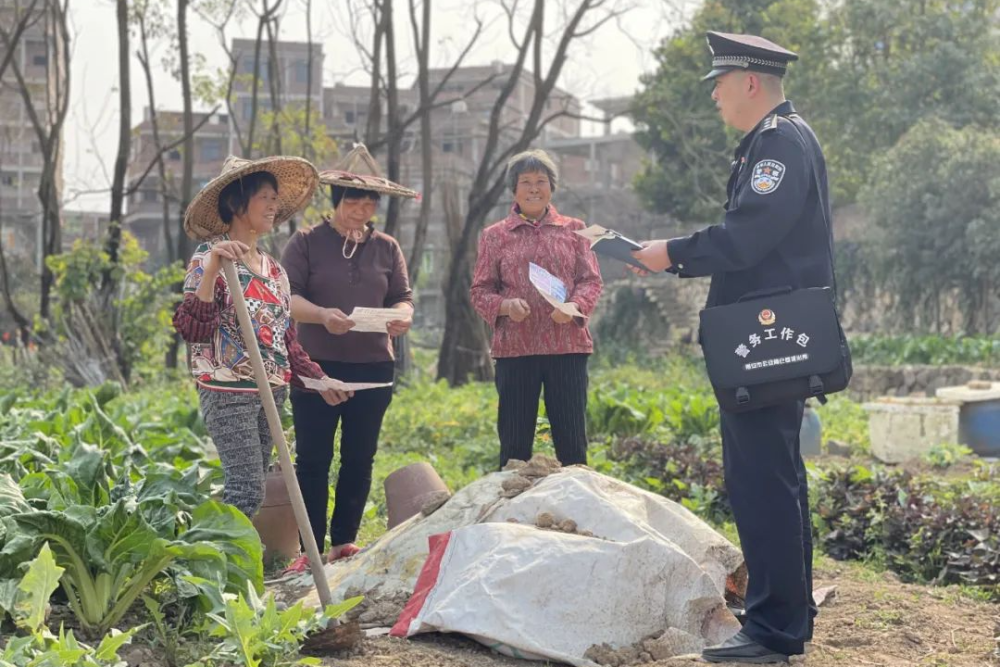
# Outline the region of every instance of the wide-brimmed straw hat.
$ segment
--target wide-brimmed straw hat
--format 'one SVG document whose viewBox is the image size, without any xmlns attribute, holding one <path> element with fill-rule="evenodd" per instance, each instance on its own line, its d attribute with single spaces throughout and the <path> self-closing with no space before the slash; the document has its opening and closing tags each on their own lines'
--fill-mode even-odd
<svg viewBox="0 0 1000 667">
<path fill-rule="evenodd" d="M 190 238 L 198 240 L 213 238 L 226 232 L 230 226 L 221 220 L 218 210 L 219 195 L 226 186 L 253 173 L 265 171 L 273 175 L 278 183 L 278 210 L 273 224 L 277 225 L 286 221 L 305 206 L 314 195 L 319 179 L 316 169 L 309 161 L 298 157 L 284 156 L 275 156 L 254 160 L 243 159 L 231 155 L 224 162 L 221 174 L 209 182 L 193 199 L 186 209 L 183 227 Z"/>
<path fill-rule="evenodd" d="M 370 154 L 364 144 L 356 143 L 353 148 L 343 159 L 336 168 L 320 172 L 319 176 L 320 182 L 324 184 L 377 192 L 382 194 L 407 198 L 416 198 L 420 196 L 418 192 L 393 182 L 383 177 L 380 169 L 374 159 Z"/>
</svg>

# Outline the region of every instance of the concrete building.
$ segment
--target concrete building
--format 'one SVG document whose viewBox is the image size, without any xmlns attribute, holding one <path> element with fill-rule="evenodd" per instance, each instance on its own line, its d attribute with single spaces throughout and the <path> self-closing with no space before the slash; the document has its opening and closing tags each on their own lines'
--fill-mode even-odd
<svg viewBox="0 0 1000 667">
<path fill-rule="evenodd" d="M 244 155 L 243 146 L 249 141 L 250 121 L 254 108 L 252 80 L 255 69 L 255 40 L 234 39 L 231 46 L 237 68 L 233 84 L 233 114 L 220 112 L 213 114 L 195 113 L 194 158 L 192 193 L 198 192 L 209 180 L 218 175 L 227 155 Z M 277 59 L 274 65 L 266 42 L 261 44 L 258 70 L 261 74 L 257 102 L 258 114 L 254 129 L 254 145 L 264 142 L 269 133 L 262 114 L 272 109 L 271 77 L 277 84 L 281 107 L 305 106 L 307 98 L 316 119 L 323 118 L 324 98 L 322 83 L 323 50 L 321 45 L 282 41 L 275 44 Z M 183 172 L 183 145 L 166 152 L 166 189 L 162 187 L 157 167 L 150 170 L 127 202 L 126 228 L 138 237 L 142 245 L 150 254 L 150 265 L 159 266 L 167 257 L 163 193 L 165 190 L 170 236 L 177 235 L 181 184 Z M 154 136 L 150 111 L 146 108 L 142 123 L 135 127 L 127 179 L 130 189 L 134 187 L 159 152 Z M 171 145 L 183 137 L 183 113 L 172 111 L 157 111 L 161 146 Z M 310 57 L 312 61 L 312 87 L 309 95 Z"/>
<path fill-rule="evenodd" d="M 14 72 L 13 62 L 0 81 L 0 223 L 5 254 L 16 257 L 33 257 L 36 265 L 40 267 L 41 205 L 37 196 L 43 164 L 40 144 Z M 62 75 L 60 64 L 61 40 L 54 34 L 47 33 L 45 20 L 32 21 L 17 44 L 14 59 L 32 96 L 34 108 L 45 110 L 47 96 L 53 94 Z M 0 0 L 0 22 L 8 29 L 12 29 L 18 18 L 15 12 L 16 3 L 12 0 Z M 61 163 L 57 168 L 57 187 L 62 190 Z M 40 123 L 48 122 L 44 113 L 39 114 Z"/>
</svg>

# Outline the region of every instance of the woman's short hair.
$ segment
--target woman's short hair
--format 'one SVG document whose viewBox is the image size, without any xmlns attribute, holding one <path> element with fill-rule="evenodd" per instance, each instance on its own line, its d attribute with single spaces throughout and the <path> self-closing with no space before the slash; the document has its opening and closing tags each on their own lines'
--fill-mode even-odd
<svg viewBox="0 0 1000 667">
<path fill-rule="evenodd" d="M 507 174 L 508 184 L 512 193 L 516 190 L 519 177 L 524 174 L 535 173 L 545 173 L 548 178 L 551 191 L 555 192 L 557 187 L 558 173 L 557 167 L 551 157 L 544 151 L 540 149 L 533 149 L 516 154 L 507 161 Z"/>
<path fill-rule="evenodd" d="M 381 194 L 375 191 L 357 188 L 353 188 L 335 185 L 331 185 L 330 189 L 331 199 L 334 209 L 338 206 L 343 199 L 355 200 L 360 199 L 370 199 L 377 203 L 381 200 Z"/>
<path fill-rule="evenodd" d="M 251 198 L 259 192 L 265 185 L 269 185 L 278 191 L 278 182 L 275 176 L 267 171 L 254 172 L 234 181 L 223 188 L 219 195 L 217 207 L 220 218 L 226 225 L 230 224 L 235 216 L 245 214 Z"/>
</svg>

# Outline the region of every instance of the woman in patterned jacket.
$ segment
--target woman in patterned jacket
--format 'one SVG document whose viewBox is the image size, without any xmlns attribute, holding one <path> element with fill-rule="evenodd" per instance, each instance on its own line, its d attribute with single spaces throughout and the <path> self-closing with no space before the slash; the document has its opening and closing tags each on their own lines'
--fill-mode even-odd
<svg viewBox="0 0 1000 667">
<path fill-rule="evenodd" d="M 246 347 L 222 265 L 224 258 L 234 262 L 274 397 L 279 407 L 286 397 L 288 384 L 302 387 L 301 377 L 322 378 L 326 376 L 301 348 L 290 318 L 290 292 L 287 274 L 276 260 L 258 247 L 258 239 L 301 209 L 314 196 L 319 174 L 307 160 L 291 157 L 271 157 L 253 161 L 228 157 L 220 175 L 208 183 L 186 209 L 184 224 L 189 237 L 202 241 L 191 258 L 184 285 L 184 296 L 173 317 L 174 327 L 190 347 L 191 369 L 196 381 L 204 420 L 219 454 L 225 475 L 224 500 L 252 518 L 263 503 L 265 478 L 273 445 Z M 321 397 L 333 406 L 346 400 L 350 395 L 329 389 Z"/>
<path fill-rule="evenodd" d="M 586 319 L 594 309 L 603 287 L 598 264 L 587 240 L 573 232 L 585 228 L 583 221 L 561 215 L 550 202 L 557 185 L 557 168 L 545 151 L 533 150 L 514 155 L 507 164 L 507 179 L 515 201 L 506 218 L 486 228 L 481 235 L 471 291 L 471 304 L 493 330 L 491 353 L 495 361 L 495 379 L 499 400 L 497 428 L 500 442 L 500 468 L 511 459 L 528 460 L 532 455 L 540 394 L 544 385 L 546 409 L 556 454 L 562 465 L 587 463 L 587 441 L 585 419 L 588 380 L 587 361 L 594 348 Z M 565 302 L 574 303 L 583 317 L 574 317 L 550 306 L 529 281 L 532 263 L 556 277 L 565 285 Z"/>
</svg>

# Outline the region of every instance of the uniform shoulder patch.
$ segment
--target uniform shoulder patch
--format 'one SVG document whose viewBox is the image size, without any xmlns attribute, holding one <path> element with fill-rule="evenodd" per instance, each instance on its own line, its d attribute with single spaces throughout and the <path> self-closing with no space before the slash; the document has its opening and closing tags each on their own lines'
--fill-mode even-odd
<svg viewBox="0 0 1000 667">
<path fill-rule="evenodd" d="M 753 169 L 752 175 L 750 180 L 753 191 L 764 196 L 778 189 L 785 173 L 785 167 L 783 163 L 773 160 L 765 159 L 757 162 Z"/>
<path fill-rule="evenodd" d="M 761 132 L 764 132 L 772 130 L 777 129 L 778 125 L 779 116 L 775 114 L 765 119 L 761 127 Z"/>
</svg>

